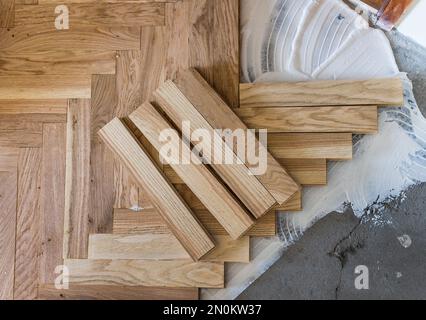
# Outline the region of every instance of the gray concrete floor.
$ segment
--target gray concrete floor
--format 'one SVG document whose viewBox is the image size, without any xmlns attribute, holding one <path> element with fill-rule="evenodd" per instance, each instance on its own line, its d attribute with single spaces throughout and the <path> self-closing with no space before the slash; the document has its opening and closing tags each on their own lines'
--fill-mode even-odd
<svg viewBox="0 0 426 320">
<path fill-rule="evenodd" d="M 313 226 L 302 238 L 299 242 L 289 248 L 278 262 L 241 295 L 239 299 L 257 300 L 278 299 L 406 299 L 426 299 L 426 183 L 412 188 L 407 192 L 405 202 L 398 199 L 389 204 L 383 213 L 384 218 L 392 221 L 392 224 L 378 227 L 374 226 L 367 213 L 362 219 L 356 218 L 350 210 L 342 214 L 332 213 Z M 413 82 L 415 95 L 422 112 L 426 115 L 426 49 L 420 46 L 396 32 L 391 32 L 389 36 L 401 70 L 407 72 Z M 369 290 L 359 290 L 355 289 L 355 268 L 361 264 L 369 268 Z M 410 246 L 404 247 L 398 238 L 407 234 L 412 242 Z"/>
</svg>

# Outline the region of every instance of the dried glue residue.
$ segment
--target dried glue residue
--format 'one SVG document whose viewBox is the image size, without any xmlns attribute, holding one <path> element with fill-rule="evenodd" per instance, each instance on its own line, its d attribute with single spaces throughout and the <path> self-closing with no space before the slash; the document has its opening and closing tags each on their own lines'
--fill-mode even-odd
<svg viewBox="0 0 426 320">
<path fill-rule="evenodd" d="M 233 299 L 270 267 L 282 254 L 287 247 L 299 239 L 308 228 L 330 212 L 343 209 L 348 203 L 359 217 L 369 210 L 376 213 L 373 218 L 378 227 L 392 222 L 381 219 L 380 212 L 386 202 L 397 198 L 408 188 L 417 183 L 426 181 L 426 122 L 415 101 L 410 82 L 404 74 L 400 74 L 389 43 L 382 31 L 369 28 L 364 19 L 340 0 L 241 0 L 241 65 L 242 81 L 249 82 L 282 81 L 299 81 L 325 79 L 362 79 L 401 76 L 405 81 L 405 105 L 400 108 L 390 108 L 382 110 L 379 117 L 380 134 L 359 138 L 355 144 L 353 161 L 333 163 L 329 164 L 328 187 L 304 188 L 303 212 L 281 214 L 279 220 L 279 237 L 264 239 L 252 239 L 253 261 L 248 265 L 228 264 L 226 272 L 227 288 L 219 290 L 202 290 L 203 299 Z"/>
</svg>

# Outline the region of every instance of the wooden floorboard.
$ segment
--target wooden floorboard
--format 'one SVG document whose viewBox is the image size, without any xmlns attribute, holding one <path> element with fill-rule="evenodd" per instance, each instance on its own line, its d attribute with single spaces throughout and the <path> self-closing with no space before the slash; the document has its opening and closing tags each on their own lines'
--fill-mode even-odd
<svg viewBox="0 0 426 320">
<path fill-rule="evenodd" d="M 15 16 L 15 0 L 2 0 L 0 3 L 0 28 L 10 28 L 14 26 Z"/>
<path fill-rule="evenodd" d="M 15 147 L 24 148 L 41 147 L 43 141 L 42 132 L 42 128 L 43 124 L 37 122 L 19 121 L 13 122 L 4 120 L 0 122 L 0 147 Z"/>
<path fill-rule="evenodd" d="M 6 121 L 9 122 L 18 122 L 22 121 L 27 122 L 66 122 L 68 102 L 66 99 L 60 100 L 48 99 L 50 100 L 0 100 L 0 122 Z"/>
</svg>

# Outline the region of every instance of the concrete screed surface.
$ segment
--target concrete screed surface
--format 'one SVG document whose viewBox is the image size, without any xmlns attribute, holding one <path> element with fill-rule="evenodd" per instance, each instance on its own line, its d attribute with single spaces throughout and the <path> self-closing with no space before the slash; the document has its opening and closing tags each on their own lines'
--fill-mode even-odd
<svg viewBox="0 0 426 320">
<path fill-rule="evenodd" d="M 367 214 L 360 219 L 354 216 L 350 209 L 343 214 L 331 213 L 315 225 L 294 245 L 288 248 L 281 259 L 243 293 L 238 299 L 258 300 L 279 299 L 401 299 L 426 299 L 426 183 L 407 190 L 404 201 L 396 199 L 386 207 L 382 215 L 383 220 L 393 222 L 379 227 L 375 226 Z M 409 77 L 413 82 L 414 91 L 418 104 L 424 115 L 426 115 L 426 49 L 396 31 L 388 33 L 400 70 L 408 73 Z M 355 268 L 363 264 L 369 268 L 369 290 L 356 290 L 355 285 Z M 409 238 L 401 238 L 407 234 Z"/>
</svg>

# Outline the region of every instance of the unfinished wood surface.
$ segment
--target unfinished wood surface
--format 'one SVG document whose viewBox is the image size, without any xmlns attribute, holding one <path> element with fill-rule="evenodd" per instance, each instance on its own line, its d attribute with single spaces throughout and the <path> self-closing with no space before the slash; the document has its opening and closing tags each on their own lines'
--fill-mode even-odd
<svg viewBox="0 0 426 320">
<path fill-rule="evenodd" d="M 104 26 L 131 27 L 147 25 L 164 25 L 165 21 L 165 7 L 164 3 L 129 3 L 94 3 L 84 4 L 70 3 L 66 4 L 68 9 L 70 20 L 70 29 L 77 27 L 93 27 Z M 53 4 L 40 4 L 36 6 L 17 5 L 15 9 L 15 26 L 26 25 L 36 26 L 40 24 L 54 23 L 58 15 L 55 11 L 57 5 Z"/>
<path fill-rule="evenodd" d="M 2 0 L 0 3 L 0 28 L 10 28 L 14 26 L 15 14 L 15 0 Z"/>
<path fill-rule="evenodd" d="M 339 160 L 352 160 L 353 148 L 352 133 L 272 133 L 268 135 L 267 146 L 273 156 L 282 159 L 324 159 L 341 161 Z"/>
<path fill-rule="evenodd" d="M 320 133 L 329 132 L 349 132 L 359 134 L 375 134 L 378 130 L 378 115 L 376 106 L 335 106 L 333 107 L 292 107 L 270 108 L 242 108 L 235 110 L 237 114 L 246 124 L 249 128 L 258 129 L 267 129 L 270 133 L 284 132 L 288 133 L 301 132 L 316 132 Z"/>
<path fill-rule="evenodd" d="M 19 153 L 19 149 L 14 147 L 0 147 L 0 172 L 13 172 L 17 170 L 18 157 Z"/>
<path fill-rule="evenodd" d="M 42 244 L 40 258 L 40 272 L 39 283 L 53 283 L 58 274 L 55 274 L 55 269 L 62 264 L 64 220 L 65 198 L 66 145 L 66 124 L 52 124 L 43 124 L 42 168 L 41 169 L 41 193 L 40 197 L 41 215 L 41 238 Z"/>
<path fill-rule="evenodd" d="M 67 129 L 67 146 L 65 200 L 63 258 L 80 259 L 87 257 L 87 244 L 89 232 L 90 191 L 90 178 L 91 126 L 91 101 L 88 99 L 71 99 L 69 103 Z"/>
<path fill-rule="evenodd" d="M 257 141 L 254 133 L 250 132 L 243 122 L 239 119 L 229 107 L 209 85 L 195 69 L 190 69 L 180 74 L 176 82 L 180 90 L 188 99 L 195 108 L 213 128 L 221 130 L 228 129 L 233 131 L 242 130 L 246 133 L 246 146 L 248 146 L 248 140 L 250 137 L 252 142 Z M 293 194 L 299 190 L 299 187 L 286 171 L 268 152 L 262 145 L 256 143 L 254 151 L 256 155 L 263 154 L 267 157 L 266 170 L 263 174 L 258 174 L 253 166 L 251 166 L 246 160 L 245 163 L 250 170 L 259 180 L 279 204 L 286 202 Z M 232 139 L 232 141 L 226 140 L 229 147 L 233 149 L 236 154 L 238 151 L 238 139 Z"/>
<path fill-rule="evenodd" d="M 300 184 L 304 186 L 327 185 L 327 161 L 324 159 L 278 159 L 281 165 L 282 165 L 288 169 L 294 179 Z"/>
<path fill-rule="evenodd" d="M 66 118 L 68 103 L 64 98 L 63 100 L 0 100 L 0 122 L 5 121 L 11 121 L 16 122 L 20 121 L 33 122 L 66 122 Z"/>
<path fill-rule="evenodd" d="M 89 259 L 100 260 L 104 259 L 117 260 L 153 260 L 157 261 L 162 260 L 187 260 L 191 258 L 173 234 L 169 232 L 162 234 L 154 233 L 150 234 L 132 235 L 91 235 L 89 239 Z M 250 263 L 250 244 L 249 237 L 244 237 L 235 241 L 228 236 L 215 236 L 216 248 L 210 253 L 201 259 L 204 261 Z"/>
<path fill-rule="evenodd" d="M 90 84 L 91 77 L 88 75 L 75 75 L 71 76 L 65 75 L 48 75 L 36 76 L 32 75 L 28 76 L 0 76 L 0 99 L 20 99 L 24 100 L 51 99 L 85 98 L 90 98 L 91 94 L 91 82 Z"/>
<path fill-rule="evenodd" d="M 39 277 L 39 255 L 41 254 L 40 213 L 40 202 L 39 202 L 41 187 L 41 166 L 42 156 L 41 149 L 37 148 L 30 148 L 26 149 L 20 149 L 18 163 L 18 180 L 16 236 L 15 278 L 14 279 L 14 300 L 32 300 L 37 298 L 37 288 Z"/>
<path fill-rule="evenodd" d="M 0 52 L 0 76 L 11 75 L 80 75 L 85 74 L 89 75 L 94 74 L 115 74 L 115 61 L 116 51 L 103 52 L 89 51 L 79 51 L 74 48 L 73 51 L 43 51 L 30 53 L 10 52 Z"/>
<path fill-rule="evenodd" d="M 86 4 L 93 3 L 91 4 L 96 3 L 94 4 L 101 3 L 120 3 L 124 2 L 143 3 L 153 3 L 151 2 L 160 3 L 171 3 L 176 2 L 182 0 L 14 0 L 17 1 L 38 1 L 38 4 L 53 4 L 74 3 L 88 3 Z"/>
<path fill-rule="evenodd" d="M 275 207 L 276 211 L 288 211 L 292 212 L 297 211 L 301 211 L 302 209 L 302 193 L 300 192 L 298 192 L 286 203 L 283 205 L 276 208 Z"/>
<path fill-rule="evenodd" d="M 119 235 L 124 235 L 153 234 L 161 234 L 170 233 L 170 232 L 166 224 L 157 211 L 152 207 L 137 212 L 127 209 L 114 209 L 114 216 L 113 233 Z M 274 210 L 256 221 L 256 223 L 252 229 L 248 231 L 247 236 L 258 237 L 265 237 L 274 236 L 276 233 L 276 216 Z M 210 233 L 215 236 L 222 235 L 227 235 L 226 231 L 208 211 L 200 209 L 202 210 L 193 210 L 197 217 Z"/>
<path fill-rule="evenodd" d="M 66 260 L 65 265 L 69 268 L 71 284 L 104 285 L 119 285 L 136 286 L 159 287 L 173 287 L 224 288 L 224 263 L 208 262 L 176 261 L 155 261 L 133 260 Z"/>
<path fill-rule="evenodd" d="M 167 222 L 173 233 L 194 260 L 198 260 L 209 252 L 214 248 L 214 242 L 206 231 L 200 224 L 188 207 L 159 170 L 151 160 L 142 147 L 129 132 L 125 127 L 120 120 L 116 118 L 101 130 L 99 133 L 102 139 L 115 154 L 120 158 L 136 179 L 138 183 L 149 195 L 158 210 L 162 216 Z"/>
<path fill-rule="evenodd" d="M 0 300 L 13 300 L 15 258 L 15 248 L 16 226 L 16 213 L 17 191 L 17 170 L 10 172 L 0 172 L 0 178 L 2 182 L 0 185 Z"/>
<path fill-rule="evenodd" d="M 79 285 L 70 285 L 68 289 L 61 290 L 57 290 L 54 285 L 41 285 L 38 291 L 39 293 L 38 300 L 99 300 L 103 301 L 108 300 L 122 300 L 126 301 L 131 300 L 137 301 L 148 300 L 199 300 L 199 290 L 196 288 L 162 288 L 131 286 L 119 286 L 111 285 L 97 286 L 89 285 L 85 286 Z"/>
<path fill-rule="evenodd" d="M 232 164 L 212 164 L 212 166 L 230 188 L 256 218 L 259 218 L 269 211 L 271 207 L 275 204 L 275 200 L 265 187 L 261 183 L 237 157 L 232 149 L 227 145 L 222 143 L 222 139 L 210 124 L 204 118 L 178 88 L 173 82 L 169 81 L 161 86 L 154 94 L 158 102 L 177 127 L 182 131 L 183 123 L 188 120 L 191 124 L 191 128 L 204 129 L 211 137 L 214 150 L 219 150 L 222 154 L 215 155 L 213 151 L 208 148 L 203 148 L 204 158 L 213 160 L 209 162 L 221 163 L 217 159 L 233 159 Z M 193 134 L 184 132 L 185 138 L 191 141 L 191 137 L 186 135 Z M 195 146 L 196 153 L 201 151 Z"/>
<path fill-rule="evenodd" d="M 240 84 L 240 106 L 243 108 L 254 108 L 316 106 L 347 105 L 379 105 L 402 106 L 404 102 L 403 97 L 403 89 L 402 80 L 398 78 L 388 78 L 386 79 L 373 79 L 362 81 L 358 81 L 342 80 L 287 83 L 267 83 L 245 84 Z"/>
<path fill-rule="evenodd" d="M 144 103 L 140 108 L 130 115 L 130 118 L 139 129 L 156 149 L 159 153 L 164 146 L 159 138 L 161 134 L 167 131 L 173 131 L 176 137 L 170 141 L 172 150 L 172 154 L 178 154 L 171 161 L 171 166 L 184 182 L 225 229 L 233 239 L 238 239 L 243 235 L 253 226 L 254 222 L 249 214 L 237 201 L 226 188 L 210 171 L 202 162 L 198 155 L 187 146 L 183 142 L 179 135 L 150 103 Z"/>
<path fill-rule="evenodd" d="M 13 147 L 24 148 L 31 147 L 41 147 L 42 143 L 42 123 L 23 121 L 19 120 L 15 122 L 9 120 L 6 118 L 0 122 L 0 147 Z"/>
<path fill-rule="evenodd" d="M 21 26 L 9 29 L 0 29 L 0 51 L 15 52 L 37 52 L 64 51 L 68 52 L 76 49 L 76 44 L 78 44 L 78 49 L 86 51 L 102 51 L 125 50 L 139 49 L 140 45 L 140 27 L 129 28 L 125 27 L 83 27 L 85 28 L 72 27 L 68 30 L 62 31 L 58 31 L 55 27 L 53 22 L 52 22 L 35 27 L 31 25 Z"/>
</svg>

